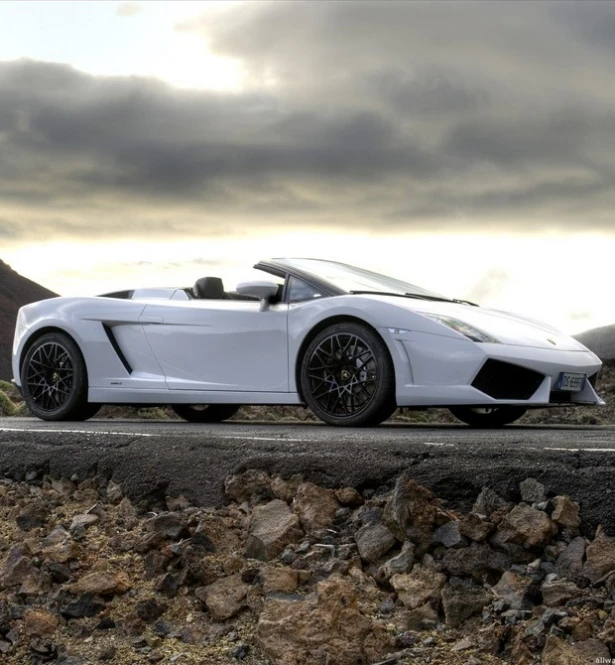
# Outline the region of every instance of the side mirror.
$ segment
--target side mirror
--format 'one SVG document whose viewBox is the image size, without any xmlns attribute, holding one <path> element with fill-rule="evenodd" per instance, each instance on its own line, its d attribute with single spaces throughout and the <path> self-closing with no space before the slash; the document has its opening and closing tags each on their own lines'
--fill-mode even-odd
<svg viewBox="0 0 615 665">
<path fill-rule="evenodd" d="M 261 310 L 267 309 L 270 299 L 278 293 L 278 285 L 275 283 L 267 281 L 254 281 L 252 282 L 246 282 L 238 284 L 236 288 L 236 292 L 241 295 L 256 297 L 261 301 Z"/>
</svg>

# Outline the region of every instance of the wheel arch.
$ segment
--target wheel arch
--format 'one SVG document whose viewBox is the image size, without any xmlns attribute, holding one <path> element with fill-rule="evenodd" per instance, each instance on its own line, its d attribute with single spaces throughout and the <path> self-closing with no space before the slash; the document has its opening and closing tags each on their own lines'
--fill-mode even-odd
<svg viewBox="0 0 615 665">
<path fill-rule="evenodd" d="M 303 339 L 296 356 L 294 374 L 296 389 L 302 401 L 304 401 L 304 397 L 302 391 L 300 376 L 301 366 L 305 352 L 313 339 L 323 330 L 332 325 L 345 322 L 358 323 L 367 327 L 383 341 L 385 347 L 393 368 L 393 375 L 395 378 L 395 365 L 387 342 L 378 330 L 370 323 L 359 317 L 348 314 L 340 314 L 328 317 L 320 321 L 310 329 Z"/>
<path fill-rule="evenodd" d="M 20 377 L 23 367 L 23 363 L 28 352 L 34 343 L 43 336 L 50 333 L 58 333 L 63 334 L 70 338 L 75 344 L 79 350 L 82 356 L 86 365 L 86 373 L 87 371 L 87 364 L 85 361 L 85 357 L 79 343 L 71 333 L 64 329 L 57 326 L 46 326 L 36 330 L 28 337 L 23 346 L 19 359 L 19 367 Z"/>
</svg>

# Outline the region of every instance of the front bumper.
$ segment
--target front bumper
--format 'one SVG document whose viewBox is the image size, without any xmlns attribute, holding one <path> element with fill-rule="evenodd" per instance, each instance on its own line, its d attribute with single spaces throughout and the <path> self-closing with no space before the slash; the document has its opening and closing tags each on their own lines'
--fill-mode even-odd
<svg viewBox="0 0 615 665">
<path fill-rule="evenodd" d="M 587 380 L 581 392 L 563 394 L 556 391 L 556 382 L 561 372 L 584 373 L 590 378 L 598 373 L 603 363 L 589 350 L 562 350 L 500 344 L 480 344 L 465 340 L 436 335 L 408 332 L 393 339 L 398 363 L 396 389 L 398 406 L 447 406 L 466 405 L 473 406 L 522 405 L 533 407 L 567 404 L 590 405 L 604 405 L 603 401 L 596 393 L 591 381 Z M 477 388 L 485 386 L 476 379 L 488 360 L 529 370 L 528 375 L 534 374 L 534 381 L 525 391 L 519 391 L 513 396 L 498 397 L 498 391 L 491 390 L 492 395 Z"/>
</svg>

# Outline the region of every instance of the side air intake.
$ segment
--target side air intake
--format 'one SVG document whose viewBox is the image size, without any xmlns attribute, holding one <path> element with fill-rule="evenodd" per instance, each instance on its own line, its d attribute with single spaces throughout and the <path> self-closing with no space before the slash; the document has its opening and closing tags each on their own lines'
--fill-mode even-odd
<svg viewBox="0 0 615 665">
<path fill-rule="evenodd" d="M 103 327 L 108 338 L 111 344 L 119 359 L 122 363 L 128 374 L 132 374 L 133 370 L 130 364 L 126 358 L 119 345 L 111 327 L 103 323 Z"/>
<path fill-rule="evenodd" d="M 473 381 L 472 386 L 495 399 L 527 400 L 534 394 L 544 379 L 544 375 L 532 370 L 513 364 L 488 358 Z"/>
</svg>

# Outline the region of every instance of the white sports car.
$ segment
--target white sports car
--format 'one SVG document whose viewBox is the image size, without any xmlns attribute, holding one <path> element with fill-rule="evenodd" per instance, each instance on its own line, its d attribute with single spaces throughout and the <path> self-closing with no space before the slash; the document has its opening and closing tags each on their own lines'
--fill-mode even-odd
<svg viewBox="0 0 615 665">
<path fill-rule="evenodd" d="M 335 262 L 311 259 L 275 259 L 260 262 L 253 267 L 269 275 L 269 280 L 242 283 L 232 292 L 225 291 L 220 277 L 203 277 L 191 288 L 138 289 L 95 297 L 59 297 L 25 306 L 19 311 L 13 349 L 13 377 L 33 414 L 45 420 L 84 420 L 94 415 L 102 404 L 171 405 L 178 415 L 192 422 L 219 422 L 231 417 L 243 404 L 307 405 L 321 420 L 338 426 L 375 426 L 390 417 L 396 408 L 448 407 L 458 419 L 472 426 L 503 426 L 516 420 L 529 408 L 568 405 L 603 405 L 593 388 L 602 362 L 590 351 L 575 340 L 542 323 L 441 296 L 403 281 Z"/>
</svg>

